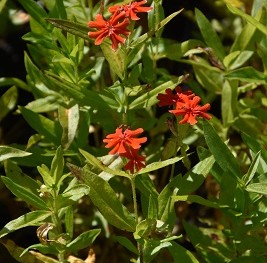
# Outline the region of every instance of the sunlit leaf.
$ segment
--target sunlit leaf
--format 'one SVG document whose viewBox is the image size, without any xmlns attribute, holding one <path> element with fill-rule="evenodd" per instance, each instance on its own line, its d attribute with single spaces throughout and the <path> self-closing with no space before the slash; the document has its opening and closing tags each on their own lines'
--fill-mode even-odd
<svg viewBox="0 0 267 263">
<path fill-rule="evenodd" d="M 39 210 L 37 211 L 33 211 L 21 216 L 18 218 L 13 220 L 8 223 L 1 229 L 0 234 L 0 238 L 1 238 L 10 233 L 16 230 L 29 226 L 37 226 L 41 224 L 44 220 L 50 216 L 51 216 L 52 212 L 50 211 Z"/>
<path fill-rule="evenodd" d="M 90 187 L 89 197 L 97 208 L 98 208 L 101 213 L 109 223 L 122 230 L 133 232 L 135 229 L 135 222 L 134 218 L 130 213 L 125 206 L 123 206 L 121 202 L 118 198 L 116 193 L 111 187 L 108 182 L 101 178 L 99 176 L 89 172 L 88 168 L 84 167 L 82 171 L 81 178 L 84 183 Z"/>
<path fill-rule="evenodd" d="M 67 248 L 71 251 L 77 251 L 84 248 L 88 248 L 94 241 L 100 233 L 101 231 L 101 229 L 93 229 L 84 232 L 74 239 L 74 240 L 67 244 Z"/>
<path fill-rule="evenodd" d="M 23 157 L 31 155 L 32 153 L 27 152 L 14 148 L 13 148 L 9 146 L 0 146 L 0 162 L 10 158 L 19 157 Z"/>
</svg>

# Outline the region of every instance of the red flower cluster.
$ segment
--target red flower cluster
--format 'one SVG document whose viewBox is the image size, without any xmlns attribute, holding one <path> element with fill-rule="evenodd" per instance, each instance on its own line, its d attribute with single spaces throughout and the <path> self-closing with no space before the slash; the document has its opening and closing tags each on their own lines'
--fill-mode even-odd
<svg viewBox="0 0 267 263">
<path fill-rule="evenodd" d="M 148 1 L 144 0 L 139 2 L 132 2 L 128 4 L 122 5 L 115 5 L 108 8 L 109 12 L 113 14 L 111 16 L 107 21 L 102 14 L 96 14 L 96 20 L 88 22 L 88 26 L 91 28 L 96 28 L 97 31 L 88 33 L 88 36 L 95 39 L 95 45 L 100 45 L 105 38 L 109 37 L 112 43 L 112 49 L 115 50 L 118 48 L 119 43 L 125 44 L 126 38 L 132 33 L 127 28 L 130 23 L 130 20 L 137 20 L 140 18 L 135 14 L 142 12 L 149 12 L 153 7 L 143 7 L 142 5 Z"/>
<path fill-rule="evenodd" d="M 141 19 L 135 14 L 142 12 L 148 12 L 152 10 L 152 7 L 143 7 L 142 5 L 146 3 L 147 1 L 145 0 L 143 0 L 139 2 L 130 2 L 129 4 L 121 5 L 117 5 L 109 7 L 109 9 L 108 9 L 110 13 L 123 12 L 124 12 L 125 16 L 125 17 L 129 17 L 132 20 L 137 20 Z"/>
<path fill-rule="evenodd" d="M 124 157 L 125 157 L 129 160 L 128 162 L 124 167 L 125 170 L 130 170 L 131 173 L 134 173 L 135 170 L 139 171 L 142 167 L 145 167 L 145 157 L 138 154 L 138 150 L 140 149 L 142 143 L 147 142 L 147 137 L 137 138 L 135 137 L 137 136 L 143 132 L 143 129 L 141 128 L 134 130 L 119 128 L 117 128 L 115 132 L 115 133 L 107 135 L 103 142 L 107 143 L 106 148 L 114 148 L 108 153 L 111 154 L 115 154 L 117 153 Z"/>
<path fill-rule="evenodd" d="M 116 50 L 118 47 L 118 43 L 125 43 L 126 39 L 121 36 L 122 35 L 126 37 L 131 34 L 127 27 L 129 24 L 129 20 L 125 18 L 124 14 L 122 13 L 114 13 L 110 18 L 109 20 L 105 20 L 101 14 L 97 14 L 96 17 L 96 21 L 90 21 L 88 24 L 89 27 L 98 29 L 98 31 L 88 33 L 88 37 L 95 38 L 95 45 L 100 45 L 105 38 L 109 37 L 112 43 L 112 49 Z"/>
<path fill-rule="evenodd" d="M 181 124 L 188 123 L 191 125 L 193 125 L 197 123 L 197 117 L 202 117 L 209 120 L 211 117 L 210 115 L 206 113 L 210 108 L 210 104 L 208 103 L 203 106 L 198 105 L 200 104 L 201 98 L 190 91 L 183 92 L 180 87 L 175 88 L 176 93 L 174 94 L 171 89 L 166 89 L 165 94 L 158 94 L 157 98 L 160 102 L 158 103 L 160 107 L 165 106 L 173 106 L 176 108 L 173 110 L 168 110 L 176 116 L 183 116 L 183 118 L 179 123 Z"/>
</svg>

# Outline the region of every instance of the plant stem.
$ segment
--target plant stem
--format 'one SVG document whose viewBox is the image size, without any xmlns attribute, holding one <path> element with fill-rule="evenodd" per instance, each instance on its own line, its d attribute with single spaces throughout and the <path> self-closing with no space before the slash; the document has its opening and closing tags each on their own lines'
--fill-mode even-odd
<svg viewBox="0 0 267 263">
<path fill-rule="evenodd" d="M 139 222 L 138 217 L 138 210 L 137 203 L 136 192 L 135 181 L 135 177 L 133 174 L 133 176 L 130 181 L 131 181 L 132 194 L 133 198 L 134 212 L 135 216 L 136 226 Z M 139 255 L 140 263 L 144 263 L 143 254 L 143 245 L 139 243 L 137 243 L 137 248 L 139 252 Z"/>
<path fill-rule="evenodd" d="M 54 189 L 53 198 L 53 208 L 52 221 L 55 226 L 55 232 L 56 236 L 60 235 L 63 232 L 60 219 L 58 215 L 57 198 L 56 199 L 57 193 L 56 189 L 55 191 Z M 65 262 L 65 251 L 59 251 L 58 256 L 57 254 L 59 262 L 61 263 Z"/>
</svg>

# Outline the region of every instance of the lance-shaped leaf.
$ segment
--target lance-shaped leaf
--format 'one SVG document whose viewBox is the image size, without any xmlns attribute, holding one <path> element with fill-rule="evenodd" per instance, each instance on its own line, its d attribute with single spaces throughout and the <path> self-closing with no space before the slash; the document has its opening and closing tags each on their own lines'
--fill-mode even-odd
<svg viewBox="0 0 267 263">
<path fill-rule="evenodd" d="M 208 200 L 196 195 L 187 195 L 179 196 L 177 195 L 172 197 L 173 202 L 183 201 L 192 202 L 190 203 L 195 203 L 209 207 L 215 208 L 219 208 L 220 206 L 216 203 Z"/>
<path fill-rule="evenodd" d="M 152 90 L 142 95 L 137 98 L 129 105 L 129 109 L 135 109 L 142 108 L 154 105 L 155 104 L 158 102 L 158 99 L 156 98 L 159 93 L 164 93 L 167 88 L 174 89 L 178 84 L 171 81 L 167 81 L 169 82 L 164 83 Z"/>
<path fill-rule="evenodd" d="M 43 253 L 42 247 L 44 247 L 44 245 L 38 244 L 34 245 L 29 248 L 24 250 L 24 248 L 17 245 L 16 243 L 9 239 L 2 239 L 4 240 L 0 240 L 1 244 L 3 244 L 10 254 L 16 261 L 14 262 L 29 263 L 45 263 L 43 262 L 50 263 L 58 263 L 58 261 L 52 258 L 43 255 L 42 260 L 41 259 L 37 259 L 36 256 L 29 252 L 29 249 L 37 249 L 41 252 Z M 54 253 L 50 253 L 53 251 L 47 251 L 47 249 L 46 249 L 44 254 L 58 254 L 56 249 L 54 249 Z"/>
<path fill-rule="evenodd" d="M 72 34 L 82 38 L 86 40 L 88 40 L 88 27 L 87 27 L 84 25 L 79 23 L 61 19 L 49 18 L 45 19 L 54 26 Z"/>
<path fill-rule="evenodd" d="M 69 146 L 70 146 L 74 139 L 75 138 L 78 127 L 79 119 L 79 108 L 78 104 L 77 104 L 72 107 L 68 109 L 61 107 L 58 108 L 59 116 L 59 121 L 61 125 L 63 130 L 62 139 L 62 144 L 66 150 Z"/>
<path fill-rule="evenodd" d="M 47 14 L 43 8 L 36 2 L 32 0 L 26 0 L 28 1 L 22 0 L 18 0 L 18 1 L 23 7 L 30 15 L 30 16 L 35 20 L 41 25 L 45 28 L 47 28 L 49 24 L 46 23 L 44 19 L 47 17 Z"/>
<path fill-rule="evenodd" d="M 89 194 L 90 191 L 88 186 L 84 184 L 79 184 L 74 186 L 58 196 L 57 201 L 58 207 L 62 208 L 72 205 L 84 196 Z"/>
<path fill-rule="evenodd" d="M 246 189 L 248 192 L 252 192 L 264 195 L 267 195 L 267 182 L 263 182 L 259 183 L 255 183 L 249 184 L 246 188 Z"/>
<path fill-rule="evenodd" d="M 164 167 L 175 163 L 181 160 L 182 159 L 184 158 L 182 157 L 175 157 L 167 160 L 156 162 L 154 162 L 148 165 L 144 168 L 140 170 L 137 174 L 141 174 L 146 173 L 157 170 Z"/>
<path fill-rule="evenodd" d="M 18 87 L 27 91 L 30 91 L 30 89 L 25 82 L 17 78 L 0 78 L 0 87 L 9 86 L 14 86 Z"/>
<path fill-rule="evenodd" d="M 109 64 L 112 71 L 117 74 L 119 78 L 123 80 L 124 79 L 126 62 L 126 56 L 125 52 L 121 49 L 115 50 L 117 51 L 112 50 L 112 48 L 109 43 L 104 42 L 101 44 L 101 48 L 104 55 Z"/>
<path fill-rule="evenodd" d="M 209 21 L 200 10 L 196 9 L 195 11 L 196 19 L 202 35 L 205 41 L 208 46 L 209 47 L 213 49 L 215 53 L 221 61 L 222 61 L 225 56 L 225 53 L 224 48 L 220 40 L 220 39 L 212 27 L 212 26 Z"/>
<path fill-rule="evenodd" d="M 231 176 L 233 176 L 235 180 L 241 184 L 243 183 L 239 177 L 241 173 L 240 170 L 239 166 L 237 161 L 225 143 L 223 142 L 209 122 L 205 121 L 203 121 L 203 125 L 204 135 L 207 144 L 216 161 L 219 165 L 224 171 L 229 171 Z"/>
<path fill-rule="evenodd" d="M 19 198 L 20 198 L 29 204 L 40 209 L 45 209 L 47 208 L 47 204 L 37 195 L 30 190 L 30 189 L 23 186 L 23 184 L 20 184 L 16 183 L 8 177 L 2 176 L 1 178 L 4 183 L 9 190 L 16 196 Z"/>
<path fill-rule="evenodd" d="M 252 67 L 248 66 L 246 67 L 242 67 L 242 68 L 231 71 L 223 76 L 228 79 L 235 79 L 240 81 L 244 81 L 252 83 L 265 84 L 267 80 L 267 76 L 263 73 L 259 71 Z"/>
<path fill-rule="evenodd" d="M 164 19 L 153 28 L 147 33 L 146 33 L 142 35 L 134 41 L 131 44 L 132 47 L 135 47 L 144 42 L 150 37 L 154 35 L 153 34 L 157 31 L 160 30 L 170 21 L 181 12 L 184 10 L 182 9 L 180 10 L 175 12 L 170 15 Z"/>
<path fill-rule="evenodd" d="M 101 230 L 102 229 L 94 229 L 92 230 L 91 230 L 84 232 L 81 234 L 79 236 L 69 243 L 68 243 L 66 247 L 71 251 L 77 251 L 84 248 L 89 247 L 94 241 L 99 234 L 100 234 Z"/>
<path fill-rule="evenodd" d="M 57 184 L 62 176 L 64 167 L 64 161 L 62 148 L 60 145 L 57 149 L 51 165 L 51 169 L 50 173 L 53 178 L 55 183 Z"/>
<path fill-rule="evenodd" d="M 187 75 L 181 75 L 177 80 L 177 82 L 169 81 L 162 84 L 150 91 L 149 92 L 142 95 L 137 98 L 129 105 L 129 109 L 138 109 L 146 107 L 149 107 L 158 103 L 157 95 L 160 93 L 164 93 L 167 88 L 173 89 L 178 85 L 183 82 L 183 80 L 187 78 L 189 76 Z"/>
<path fill-rule="evenodd" d="M 33 211 L 21 216 L 18 218 L 13 220 L 8 223 L 1 229 L 0 234 L 0 238 L 1 238 L 10 233 L 14 231 L 25 227 L 32 226 L 37 226 L 41 224 L 44 220 L 50 216 L 51 216 L 52 212 L 51 211 L 39 210 L 37 211 Z"/>
<path fill-rule="evenodd" d="M 88 162 L 95 167 L 96 167 L 107 173 L 108 173 L 112 175 L 116 175 L 125 177 L 129 178 L 129 174 L 123 171 L 119 170 L 114 170 L 105 165 L 98 159 L 94 156 L 87 152 L 81 149 L 79 150 L 84 157 L 85 157 Z"/>
<path fill-rule="evenodd" d="M 115 236 L 114 239 L 119 242 L 119 243 L 130 251 L 136 254 L 137 256 L 139 253 L 137 249 L 134 245 L 130 240 L 123 236 Z"/>
<path fill-rule="evenodd" d="M 171 242 L 171 246 L 168 247 L 168 249 L 173 257 L 174 263 L 181 263 L 179 262 L 188 263 L 199 263 L 199 262 L 190 251 L 186 249 L 180 245 L 173 241 Z"/>
<path fill-rule="evenodd" d="M 94 204 L 109 223 L 122 230 L 125 230 L 131 232 L 135 231 L 135 220 L 126 207 L 123 206 L 118 198 L 116 193 L 106 181 L 100 177 L 88 171 L 88 167 L 84 167 L 82 170 L 81 177 L 85 184 L 89 186 L 90 188 L 89 196 Z"/>
<path fill-rule="evenodd" d="M 7 90 L 0 98 L 0 109 L 1 107 L 0 116 L 0 121 L 12 110 L 13 110 L 17 103 L 18 94 L 17 89 L 15 86 L 13 86 Z"/>
<path fill-rule="evenodd" d="M 245 13 L 239 9 L 235 7 L 230 4 L 226 4 L 228 8 L 230 11 L 231 12 L 240 16 L 245 19 L 248 23 L 250 23 L 256 27 L 259 30 L 266 35 L 267 35 L 267 27 L 262 24 L 253 17 Z"/>
<path fill-rule="evenodd" d="M 4 162 L 5 172 L 7 177 L 13 182 L 17 184 L 22 186 L 33 194 L 39 196 L 39 192 L 38 191 L 40 188 L 40 186 L 36 180 L 29 176 L 23 173 L 19 166 L 15 163 L 9 160 L 7 160 Z"/>
<path fill-rule="evenodd" d="M 60 145 L 61 129 L 61 128 L 58 122 L 55 122 L 41 115 L 34 112 L 23 107 L 19 107 L 20 110 L 23 116 L 30 126 L 38 132 L 43 135 L 49 140 L 57 145 Z"/>
<path fill-rule="evenodd" d="M 253 178 L 255 175 L 259 165 L 261 157 L 261 152 L 259 151 L 254 158 L 251 164 L 247 173 L 243 176 L 242 180 L 243 180 L 245 185 L 247 186 Z"/>
<path fill-rule="evenodd" d="M 0 146 L 0 162 L 10 158 L 19 157 L 24 157 L 32 154 L 31 153 L 27 152 L 14 148 L 7 146 Z"/>
</svg>

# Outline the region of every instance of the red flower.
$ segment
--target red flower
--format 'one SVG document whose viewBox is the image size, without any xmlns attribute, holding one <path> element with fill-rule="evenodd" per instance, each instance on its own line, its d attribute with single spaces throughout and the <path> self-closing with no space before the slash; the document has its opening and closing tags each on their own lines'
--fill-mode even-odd
<svg viewBox="0 0 267 263">
<path fill-rule="evenodd" d="M 198 105 L 200 101 L 201 100 L 199 96 L 195 96 L 192 98 L 189 96 L 184 94 L 180 94 L 180 99 L 182 100 L 177 101 L 175 110 L 168 110 L 176 116 L 180 116 L 180 115 L 184 116 L 182 120 L 178 123 L 182 124 L 186 123 L 186 122 L 192 125 L 196 124 L 198 120 L 195 118 L 199 116 L 209 120 L 211 116 L 205 112 L 210 109 L 210 104 L 208 103 L 203 106 Z"/>
<path fill-rule="evenodd" d="M 144 12 L 148 12 L 152 10 L 152 7 L 146 7 L 140 6 L 148 2 L 145 0 L 138 2 L 132 2 L 128 4 L 120 6 L 121 5 L 117 5 L 109 7 L 109 12 L 114 13 L 119 12 L 123 12 L 125 16 L 126 17 L 130 17 L 131 20 L 137 20 L 141 19 L 135 14 L 137 13 Z"/>
<path fill-rule="evenodd" d="M 118 48 L 118 44 L 120 43 L 124 44 L 126 40 L 127 39 L 120 36 L 122 35 L 126 37 L 130 34 L 130 31 L 126 27 L 130 24 L 129 19 L 125 18 L 124 14 L 115 12 L 110 18 L 109 20 L 105 20 L 101 14 L 97 14 L 95 19 L 97 20 L 88 22 L 89 27 L 98 29 L 98 31 L 93 32 L 89 32 L 88 35 L 91 38 L 95 38 L 95 45 L 100 45 L 106 37 L 109 37 L 112 43 L 112 49 L 116 50 Z"/>
<path fill-rule="evenodd" d="M 167 94 L 161 94 L 161 93 L 157 95 L 157 99 L 159 100 L 159 104 L 158 102 L 159 107 L 166 106 L 170 106 L 175 105 L 177 101 L 181 100 L 180 97 L 181 94 L 184 94 L 188 96 L 189 97 L 193 97 L 194 95 L 195 94 L 191 92 L 193 91 L 187 90 L 189 91 L 182 91 L 181 87 L 177 86 L 175 89 L 176 93 L 174 94 L 170 88 L 166 89 L 165 92 Z"/>
<path fill-rule="evenodd" d="M 133 174 L 135 171 L 139 171 L 141 168 L 145 167 L 145 157 L 141 155 L 138 154 L 138 149 L 128 149 L 130 150 L 126 152 L 121 155 L 129 159 L 128 163 L 124 166 L 125 171 L 126 170 L 131 170 L 129 171 Z"/>
<path fill-rule="evenodd" d="M 128 129 L 124 130 L 121 128 L 117 128 L 115 133 L 107 135 L 103 142 L 107 143 L 106 148 L 110 148 L 113 147 L 113 148 L 109 153 L 109 154 L 113 154 L 117 153 L 122 154 L 130 151 L 128 150 L 131 149 L 138 149 L 142 146 L 139 144 L 146 142 L 148 138 L 144 137 L 140 138 L 136 138 L 136 136 L 142 133 L 144 129 L 140 128 L 139 128 L 135 130 L 131 130 L 127 128 Z"/>
<path fill-rule="evenodd" d="M 158 102 L 159 107 L 175 105 L 177 100 L 180 97 L 176 94 L 173 94 L 172 90 L 169 88 L 165 90 L 165 93 L 167 94 L 161 94 L 161 93 L 157 95 L 157 99 L 159 100 L 159 104 Z"/>
</svg>

